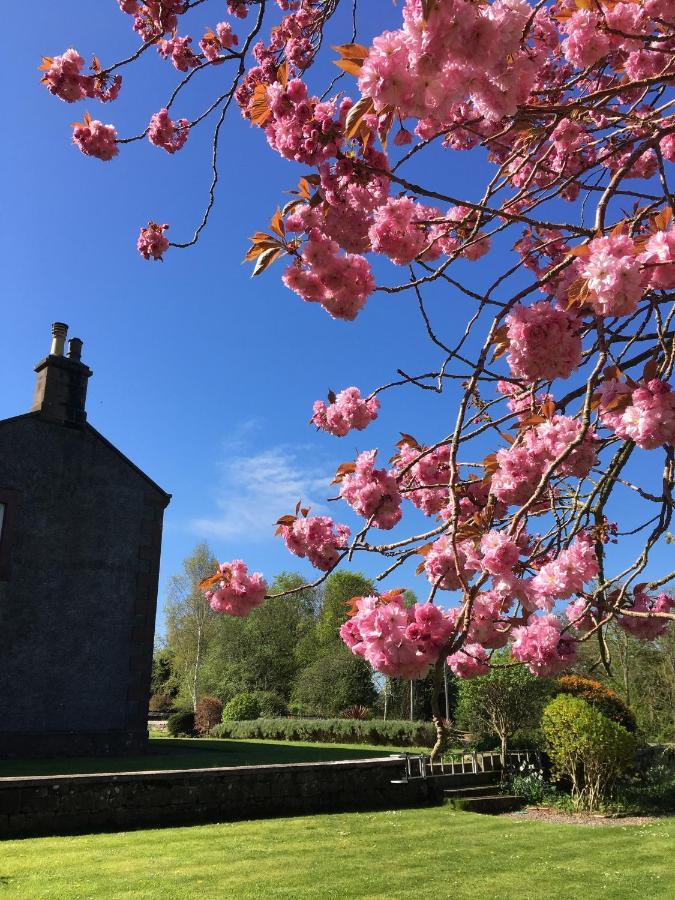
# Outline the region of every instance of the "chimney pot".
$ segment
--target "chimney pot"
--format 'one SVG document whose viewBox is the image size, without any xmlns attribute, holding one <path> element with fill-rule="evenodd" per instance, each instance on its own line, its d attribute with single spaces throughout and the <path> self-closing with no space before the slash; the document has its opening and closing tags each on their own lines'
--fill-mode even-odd
<svg viewBox="0 0 675 900">
<path fill-rule="evenodd" d="M 80 362 L 81 360 L 81 356 L 83 343 L 81 339 L 77 338 L 71 338 L 68 343 L 68 358 L 75 361 Z"/>
<path fill-rule="evenodd" d="M 53 340 L 50 354 L 35 367 L 37 378 L 31 412 L 38 412 L 45 418 L 58 423 L 71 426 L 83 426 L 86 422 L 86 405 L 87 383 L 92 374 L 91 370 L 81 362 L 82 341 L 77 337 L 69 340 L 68 357 L 64 356 L 64 347 L 68 329 L 66 324 L 57 322 L 52 325 Z"/>
<path fill-rule="evenodd" d="M 63 356 L 64 354 L 65 341 L 67 336 L 68 329 L 68 325 L 64 323 L 56 322 L 52 324 L 52 343 L 50 351 L 50 355 L 57 356 Z"/>
</svg>

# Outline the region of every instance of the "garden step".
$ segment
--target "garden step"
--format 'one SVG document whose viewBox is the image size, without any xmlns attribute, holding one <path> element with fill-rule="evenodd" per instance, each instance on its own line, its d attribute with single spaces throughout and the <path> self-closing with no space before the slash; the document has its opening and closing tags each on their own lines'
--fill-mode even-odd
<svg viewBox="0 0 675 900">
<path fill-rule="evenodd" d="M 515 811 L 521 808 L 525 805 L 525 798 L 515 795 L 504 795 L 496 794 L 484 796 L 448 798 L 449 804 L 455 809 L 477 813 L 497 815 L 497 814 Z"/>
<path fill-rule="evenodd" d="M 482 785 L 476 785 L 451 788 L 445 788 L 444 795 L 449 799 L 458 799 L 491 796 L 495 796 L 495 784 L 486 784 Z"/>
</svg>

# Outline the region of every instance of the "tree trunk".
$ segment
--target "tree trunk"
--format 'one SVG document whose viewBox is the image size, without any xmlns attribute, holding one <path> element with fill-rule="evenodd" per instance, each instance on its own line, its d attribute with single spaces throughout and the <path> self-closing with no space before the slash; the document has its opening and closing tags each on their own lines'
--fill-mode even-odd
<svg viewBox="0 0 675 900">
<path fill-rule="evenodd" d="M 501 747 L 500 752 L 500 756 L 502 768 L 502 772 L 505 772 L 506 768 L 507 755 L 508 745 L 508 736 L 505 732 L 501 732 L 500 735 Z"/>
<path fill-rule="evenodd" d="M 197 696 L 198 680 L 201 663 L 202 627 L 201 622 L 198 626 L 197 637 L 197 646 L 192 687 L 192 692 L 193 709 L 196 713 L 197 701 Z"/>
<path fill-rule="evenodd" d="M 447 725 L 441 714 L 440 707 L 440 701 L 441 685 L 443 678 L 444 660 L 440 659 L 436 664 L 434 671 L 434 680 L 431 700 L 432 712 L 432 718 L 436 731 L 436 741 L 431 753 L 432 764 L 445 748 L 447 741 Z"/>
</svg>

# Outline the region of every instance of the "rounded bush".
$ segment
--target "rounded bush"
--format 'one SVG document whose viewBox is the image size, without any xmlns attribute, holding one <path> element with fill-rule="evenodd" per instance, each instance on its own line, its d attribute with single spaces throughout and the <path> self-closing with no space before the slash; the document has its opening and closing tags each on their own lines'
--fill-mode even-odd
<svg viewBox="0 0 675 900">
<path fill-rule="evenodd" d="M 234 696 L 223 708 L 222 717 L 223 722 L 252 720 L 257 719 L 260 715 L 260 706 L 259 702 L 254 694 L 246 693 L 241 693 Z"/>
<path fill-rule="evenodd" d="M 208 735 L 214 726 L 218 725 L 221 721 L 223 709 L 223 704 L 216 698 L 207 696 L 199 699 L 197 705 L 195 712 L 195 727 L 198 734 L 203 735 Z"/>
<path fill-rule="evenodd" d="M 616 780 L 631 765 L 637 746 L 635 736 L 624 728 L 601 713 L 598 709 L 579 697 L 560 694 L 545 708 L 542 718 L 542 728 L 546 742 L 546 748 L 556 775 L 569 779 L 572 789 L 572 799 L 576 808 L 595 809 L 606 796 Z"/>
<path fill-rule="evenodd" d="M 181 736 L 195 736 L 195 715 L 193 711 L 189 710 L 179 710 L 168 718 L 167 723 L 167 730 L 170 735 L 174 737 Z"/>
<path fill-rule="evenodd" d="M 596 680 L 575 675 L 567 675 L 556 678 L 556 688 L 561 693 L 579 697 L 597 709 L 608 718 L 622 726 L 630 732 L 635 732 L 637 728 L 635 716 L 629 707 L 615 692 Z"/>
</svg>

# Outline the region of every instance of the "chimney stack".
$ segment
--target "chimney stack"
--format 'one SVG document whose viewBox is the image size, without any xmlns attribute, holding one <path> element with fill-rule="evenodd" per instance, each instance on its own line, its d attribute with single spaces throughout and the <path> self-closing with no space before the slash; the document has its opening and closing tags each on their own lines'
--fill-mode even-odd
<svg viewBox="0 0 675 900">
<path fill-rule="evenodd" d="M 66 324 L 57 322 L 52 325 L 52 341 L 50 354 L 36 366 L 37 379 L 31 412 L 38 412 L 44 417 L 64 425 L 79 426 L 86 422 L 85 406 L 88 380 L 93 373 L 81 360 L 82 341 L 78 338 L 70 338 L 67 357 L 63 355 L 68 329 Z"/>
</svg>

